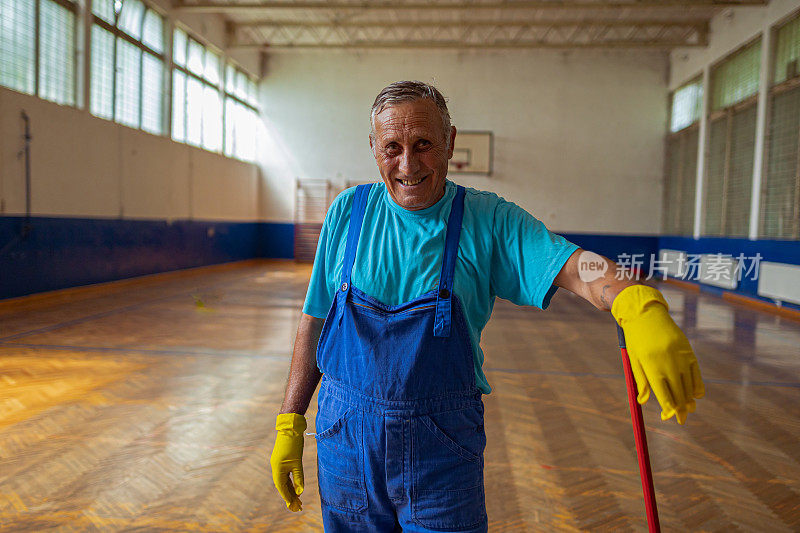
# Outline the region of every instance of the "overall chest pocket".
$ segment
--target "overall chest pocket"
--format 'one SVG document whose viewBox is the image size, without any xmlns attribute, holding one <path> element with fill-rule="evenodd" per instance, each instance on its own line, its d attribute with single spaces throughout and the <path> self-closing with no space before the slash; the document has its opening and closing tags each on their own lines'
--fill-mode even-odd
<svg viewBox="0 0 800 533">
<path fill-rule="evenodd" d="M 486 519 L 484 487 L 483 482 L 483 452 L 486 441 L 483 425 L 482 408 L 471 408 L 457 411 L 418 417 L 415 426 L 413 461 L 412 467 L 414 484 L 412 502 L 414 519 L 423 526 L 432 529 L 457 530 L 475 526 Z"/>
<path fill-rule="evenodd" d="M 322 429 L 316 433 L 318 468 L 318 478 L 320 497 L 329 506 L 347 511 L 363 511 L 367 506 L 367 501 L 363 463 L 363 418 L 357 410 L 348 410 L 341 414 L 330 416 L 327 412 L 320 410 L 317 416 L 316 427 Z"/>
</svg>

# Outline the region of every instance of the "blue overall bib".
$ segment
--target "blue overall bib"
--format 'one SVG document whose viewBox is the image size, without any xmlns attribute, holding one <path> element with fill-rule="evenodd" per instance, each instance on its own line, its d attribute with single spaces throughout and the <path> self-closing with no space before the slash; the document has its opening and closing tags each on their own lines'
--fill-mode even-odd
<svg viewBox="0 0 800 533">
<path fill-rule="evenodd" d="M 324 525 L 327 532 L 425 532 L 432 531 L 487 532 L 483 477 L 483 452 L 486 444 L 481 393 L 476 387 L 472 346 L 459 298 L 451 292 L 461 229 L 465 190 L 459 186 L 451 207 L 447 227 L 442 268 L 437 288 L 401 305 L 388 306 L 351 285 L 351 275 L 370 185 L 359 186 L 354 195 L 340 285 L 325 321 L 318 345 L 317 364 L 323 374 L 318 397 L 317 429 L 318 477 Z"/>
</svg>

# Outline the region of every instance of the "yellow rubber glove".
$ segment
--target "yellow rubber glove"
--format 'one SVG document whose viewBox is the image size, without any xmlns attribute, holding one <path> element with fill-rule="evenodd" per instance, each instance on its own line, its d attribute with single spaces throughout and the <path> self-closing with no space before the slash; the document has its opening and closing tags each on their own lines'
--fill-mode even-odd
<svg viewBox="0 0 800 533">
<path fill-rule="evenodd" d="M 274 483 L 289 509 L 294 512 L 302 510 L 302 504 L 298 496 L 302 494 L 304 487 L 304 480 L 302 460 L 304 432 L 307 427 L 306 418 L 302 415 L 291 412 L 277 415 L 276 426 L 278 432 L 270 461 Z"/>
<path fill-rule="evenodd" d="M 687 338 L 668 314 L 668 306 L 662 295 L 657 289 L 643 285 L 633 285 L 622 290 L 613 301 L 611 312 L 624 331 L 627 348 L 638 390 L 638 403 L 643 404 L 649 399 L 651 387 L 662 409 L 661 418 L 667 420 L 675 415 L 679 424 L 684 424 L 688 413 L 696 411 L 695 398 L 703 398 L 705 391 L 697 361 Z"/>
</svg>

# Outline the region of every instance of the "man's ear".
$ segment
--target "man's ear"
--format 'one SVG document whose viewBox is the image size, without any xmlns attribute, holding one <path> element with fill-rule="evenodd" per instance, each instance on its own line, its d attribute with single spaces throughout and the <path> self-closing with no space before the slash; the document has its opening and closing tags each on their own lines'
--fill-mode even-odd
<svg viewBox="0 0 800 533">
<path fill-rule="evenodd" d="M 455 126 L 451 126 L 451 132 L 449 145 L 448 156 L 448 160 L 452 158 L 453 157 L 454 149 L 454 143 L 456 136 L 457 131 Z"/>
<path fill-rule="evenodd" d="M 369 136 L 369 142 L 370 148 L 373 154 L 374 156 L 375 154 L 374 145 L 372 133 Z"/>
</svg>

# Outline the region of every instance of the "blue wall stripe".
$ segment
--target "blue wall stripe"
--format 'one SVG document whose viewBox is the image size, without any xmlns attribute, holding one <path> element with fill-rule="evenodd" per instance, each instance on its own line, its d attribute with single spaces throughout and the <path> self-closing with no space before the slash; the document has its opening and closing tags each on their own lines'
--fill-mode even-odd
<svg viewBox="0 0 800 533">
<path fill-rule="evenodd" d="M 637 260 L 642 259 L 645 276 L 649 269 L 651 255 L 655 256 L 658 251 L 658 236 L 617 235 L 607 234 L 561 233 L 561 235 L 582 248 L 597 253 L 615 261 L 623 253 L 632 255 L 638 254 Z"/>
<path fill-rule="evenodd" d="M 290 223 L 258 223 L 259 233 L 257 257 L 266 258 L 282 258 L 289 259 L 294 258 L 294 224 Z"/>
<path fill-rule="evenodd" d="M 32 217 L 27 225 L 24 217 L 0 217 L 0 298 L 5 298 L 162 272 L 260 257 L 293 258 L 293 225 L 272 223 L 180 220 L 176 221 L 148 220 Z"/>
<path fill-rule="evenodd" d="M 679 250 L 692 254 L 715 254 L 719 253 L 736 257 L 742 254 L 746 259 L 761 254 L 760 261 L 768 261 L 796 265 L 800 265 L 800 241 L 778 240 L 751 240 L 743 238 L 703 237 L 696 239 L 691 237 L 671 236 L 660 236 L 659 241 L 659 248 Z M 703 292 L 720 295 L 726 292 L 731 292 L 774 304 L 771 299 L 763 298 L 757 294 L 758 280 L 751 275 L 743 276 L 736 289 L 732 291 L 727 291 L 713 286 L 697 283 Z M 784 303 L 785 308 L 800 309 L 800 305 L 789 303 Z M 752 262 L 747 259 L 744 264 L 746 269 Z"/>
<path fill-rule="evenodd" d="M 682 250 L 693 254 L 708 253 L 719 253 L 737 256 L 742 253 L 746 256 L 751 256 L 760 253 L 764 260 L 792 264 L 800 264 L 800 241 L 758 239 L 760 240 L 752 240 L 741 238 L 703 237 L 696 239 L 690 237 L 668 236 L 660 236 L 659 241 L 659 248 Z"/>
<path fill-rule="evenodd" d="M 5 298 L 168 271 L 255 258 L 292 258 L 294 253 L 294 223 L 239 222 L 183 220 L 176 221 L 50 217 L 32 217 L 27 225 L 24 217 L 0 217 L 0 298 Z M 617 260 L 621 254 L 641 254 L 645 275 L 649 270 L 649 258 L 663 248 L 682 250 L 691 254 L 716 253 L 751 256 L 760 253 L 763 260 L 800 265 L 800 241 L 758 240 L 727 238 L 706 238 L 578 233 L 562 233 L 564 237 L 584 248 Z M 744 278 L 735 293 L 765 300 L 757 296 L 757 281 Z M 722 289 L 700 284 L 702 290 L 716 294 L 723 293 Z"/>
</svg>

